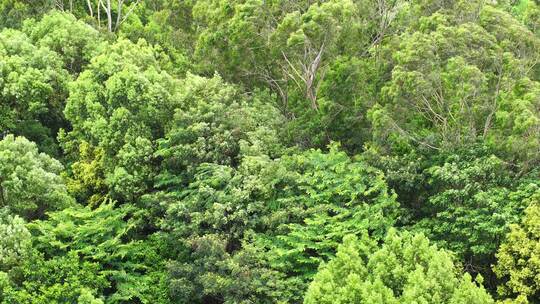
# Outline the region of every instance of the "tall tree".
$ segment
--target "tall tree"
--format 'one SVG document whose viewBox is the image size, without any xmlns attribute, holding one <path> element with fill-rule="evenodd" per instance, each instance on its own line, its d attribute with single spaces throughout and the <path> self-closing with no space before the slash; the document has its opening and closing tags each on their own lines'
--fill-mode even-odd
<svg viewBox="0 0 540 304">
<path fill-rule="evenodd" d="M 201 301 L 207 298 L 226 298 L 228 302 L 240 301 L 243 294 L 253 292 L 262 293 L 260 298 L 296 301 L 300 300 L 308 282 L 316 271 L 319 264 L 334 255 L 336 246 L 344 235 L 359 233 L 366 228 L 375 238 L 383 236 L 385 232 L 396 220 L 398 206 L 392 193 L 387 187 L 380 172 L 351 159 L 335 147 L 328 153 L 314 150 L 273 160 L 263 155 L 245 156 L 237 170 L 223 165 L 207 164 L 200 166 L 194 181 L 183 191 L 163 202 L 167 207 L 163 229 L 170 230 L 176 239 L 184 239 L 191 256 L 178 261 L 173 269 L 174 279 L 184 283 L 183 288 Z M 236 294 L 234 290 L 236 266 L 244 272 L 242 294 Z M 274 289 L 258 287 L 263 276 Z M 205 266 L 212 270 L 215 280 L 208 282 Z M 216 284 L 221 280 L 232 285 L 220 290 Z"/>
<path fill-rule="evenodd" d="M 321 304 L 328 303 L 447 303 L 459 304 L 472 303 L 482 304 L 495 303 L 481 285 L 481 279 L 477 278 L 477 283 L 473 282 L 468 274 L 462 275 L 456 272 L 452 257 L 449 253 L 434 246 L 422 235 L 414 235 L 406 233 L 399 234 L 393 229 L 385 239 L 383 244 L 379 247 L 375 241 L 364 235 L 359 239 L 353 236 L 346 237 L 341 245 L 335 258 L 321 267 L 307 291 L 304 303 L 308 304 L 315 303 Z"/>
<path fill-rule="evenodd" d="M 464 10 L 461 0 L 453 4 L 455 11 L 440 9 L 428 16 L 419 18 L 407 31 L 400 35 L 400 41 L 392 51 L 393 63 L 392 78 L 384 88 L 382 101 L 370 110 L 370 116 L 374 129 L 374 140 L 388 148 L 396 150 L 418 145 L 437 150 L 471 144 L 479 140 L 490 144 L 508 159 L 521 163 L 526 167 L 537 160 L 534 156 L 538 150 L 537 140 L 529 135 L 538 132 L 538 118 L 537 77 L 535 70 L 540 42 L 529 30 L 506 13 L 491 6 L 475 2 L 477 6 Z M 528 87 L 527 93 L 520 88 Z M 514 151 L 519 146 L 523 151 Z"/>
<path fill-rule="evenodd" d="M 2 207 L 6 207 L 13 213 L 30 220 L 43 217 L 47 211 L 63 209 L 74 204 L 73 198 L 68 195 L 66 187 L 60 174 L 64 167 L 58 161 L 43 153 L 39 153 L 36 145 L 24 138 L 7 135 L 0 143 L 0 203 Z"/>
<path fill-rule="evenodd" d="M 37 143 L 41 150 L 53 155 L 57 155 L 56 134 L 64 124 L 62 113 L 67 95 L 67 85 L 70 80 L 69 74 L 63 68 L 62 59 L 58 54 L 47 47 L 33 44 L 31 39 L 23 33 L 13 29 L 6 29 L 0 32 L 0 97 L 3 101 L 0 105 L 0 129 L 4 134 L 11 133 L 24 136 Z"/>
<path fill-rule="evenodd" d="M 105 184 L 107 188 L 105 194 L 110 193 L 113 197 L 124 200 L 134 200 L 146 191 L 151 185 L 154 173 L 152 159 L 156 139 L 163 137 L 165 124 L 172 118 L 173 110 L 177 105 L 175 97 L 175 88 L 177 81 L 160 68 L 157 51 L 142 40 L 135 44 L 125 40 L 121 40 L 108 47 L 83 71 L 72 85 L 64 113 L 73 129 L 61 136 L 65 150 L 75 161 L 72 166 L 75 178 L 84 177 L 76 171 L 85 168 L 84 162 L 92 162 L 100 167 L 92 170 L 101 173 L 94 175 L 105 180 L 96 181 L 85 187 L 85 180 L 80 180 L 78 189 L 93 188 L 95 184 Z M 90 159 L 83 160 L 80 156 L 84 149 L 95 152 L 85 156 L 103 157 L 101 161 L 94 162 Z"/>
<path fill-rule="evenodd" d="M 29 20 L 24 24 L 23 30 L 34 44 L 40 47 L 45 47 L 58 53 L 63 63 L 63 67 L 72 74 L 78 75 L 90 61 L 104 46 L 104 41 L 98 31 L 82 21 L 77 19 L 71 14 L 54 11 L 45 15 L 39 21 Z"/>
</svg>

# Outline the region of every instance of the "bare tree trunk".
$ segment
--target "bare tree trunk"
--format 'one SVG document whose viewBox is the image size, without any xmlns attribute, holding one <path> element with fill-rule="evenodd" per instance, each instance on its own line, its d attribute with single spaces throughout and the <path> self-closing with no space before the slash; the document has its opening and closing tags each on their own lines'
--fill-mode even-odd
<svg viewBox="0 0 540 304">
<path fill-rule="evenodd" d="M 0 206 L 2 207 L 6 206 L 6 203 L 4 191 L 2 184 L 3 181 L 0 178 L 0 196 L 1 204 Z"/>
<path fill-rule="evenodd" d="M 93 12 L 92 6 L 90 0 L 87 0 L 87 4 L 90 15 L 92 18 L 94 17 Z"/>
<path fill-rule="evenodd" d="M 487 117 L 484 126 L 483 135 L 483 139 L 486 139 L 489 131 L 492 125 L 492 120 L 497 110 L 497 100 L 500 94 L 500 87 L 503 76 L 503 70 L 502 63 L 498 68 L 498 78 L 496 86 L 495 94 L 493 98 L 493 102 L 492 103 L 490 112 Z"/>
<path fill-rule="evenodd" d="M 119 0 L 118 3 L 118 14 L 116 23 L 115 27 L 115 31 L 117 31 L 122 23 L 123 23 L 134 10 L 137 6 L 141 0 L 137 0 L 136 2 L 132 4 L 129 10 L 122 16 L 122 9 L 124 0 Z"/>
<path fill-rule="evenodd" d="M 108 24 L 108 28 L 109 32 L 112 32 L 112 13 L 111 8 L 112 10 L 111 4 L 111 0 L 107 0 L 107 12 Z"/>
<path fill-rule="evenodd" d="M 304 67 L 304 72 L 305 76 L 304 76 L 306 87 L 306 94 L 308 98 L 311 102 L 311 105 L 313 109 L 318 111 L 317 95 L 317 91 L 321 82 L 323 82 L 319 78 L 319 84 L 315 85 L 314 83 L 316 80 L 317 73 L 321 64 L 322 56 L 325 47 L 323 43 L 315 58 L 310 63 L 308 67 Z"/>
<path fill-rule="evenodd" d="M 101 10 L 100 3 L 101 5 L 101 0 L 98 0 L 97 5 L 97 13 L 98 23 L 98 27 L 101 28 L 101 16 L 100 12 Z"/>
<path fill-rule="evenodd" d="M 109 32 L 112 32 L 112 19 L 111 4 L 111 0 L 107 0 L 107 6 L 104 5 L 103 2 L 100 2 L 106 13 L 107 17 L 107 27 Z"/>
<path fill-rule="evenodd" d="M 117 15 L 115 27 L 115 31 L 117 30 L 120 24 L 122 19 L 121 18 L 122 12 L 123 0 L 118 0 L 117 9 Z"/>
<path fill-rule="evenodd" d="M 289 67 L 294 73 L 288 72 L 285 68 L 284 71 L 287 76 L 294 81 L 298 88 L 303 91 L 306 97 L 311 103 L 311 109 L 318 111 L 319 107 L 317 101 L 317 92 L 324 76 L 324 72 L 318 75 L 322 62 L 322 58 L 325 48 L 324 42 L 318 50 L 314 49 L 310 46 L 305 46 L 304 58 L 299 63 L 301 70 L 297 69 L 284 53 L 283 51 L 282 54 Z"/>
<path fill-rule="evenodd" d="M 56 8 L 61 11 L 64 11 L 64 8 L 63 1 L 56 0 L 55 2 L 54 0 L 55 6 Z"/>
</svg>

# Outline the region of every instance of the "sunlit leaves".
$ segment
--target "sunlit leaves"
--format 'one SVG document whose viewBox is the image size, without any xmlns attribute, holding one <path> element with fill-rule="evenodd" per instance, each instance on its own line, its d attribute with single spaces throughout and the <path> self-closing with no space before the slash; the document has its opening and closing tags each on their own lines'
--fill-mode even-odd
<svg viewBox="0 0 540 304">
<path fill-rule="evenodd" d="M 58 161 L 43 153 L 39 153 L 36 145 L 24 138 L 7 135 L 0 143 L 0 201 L 3 207 L 7 207 L 10 211 L 27 219 L 34 219 L 43 217 L 45 212 L 66 208 L 73 204 L 74 200 L 68 195 L 66 187 L 60 175 L 63 167 Z"/>
<path fill-rule="evenodd" d="M 321 267 L 310 286 L 305 298 L 304 303 L 404 303 L 470 303 L 485 304 L 494 302 L 485 290 L 472 281 L 469 274 L 461 275 L 457 274 L 450 254 L 432 245 L 423 235 L 399 234 L 392 230 L 384 240 L 383 244 L 379 247 L 376 242 L 363 235 L 361 239 L 351 236 L 346 237 L 335 258 Z"/>
</svg>

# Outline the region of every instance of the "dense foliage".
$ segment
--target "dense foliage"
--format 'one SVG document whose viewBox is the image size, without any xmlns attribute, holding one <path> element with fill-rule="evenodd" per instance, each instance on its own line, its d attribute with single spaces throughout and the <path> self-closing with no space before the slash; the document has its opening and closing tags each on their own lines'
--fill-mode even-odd
<svg viewBox="0 0 540 304">
<path fill-rule="evenodd" d="M 457 276 L 454 267 L 451 256 L 447 253 L 436 248 L 422 235 L 413 235 L 406 233 L 401 237 L 393 230 L 388 233 L 381 248 L 378 248 L 377 243 L 364 234 L 361 240 L 350 236 L 345 238 L 336 255 L 327 265 L 323 264 L 307 291 L 304 303 L 452 303 L 456 304 L 461 303 L 493 303 L 493 301 L 484 289 L 472 282 L 469 274 Z M 481 276 L 476 279 L 481 282 Z"/>
<path fill-rule="evenodd" d="M 540 2 L 536 0 L 198 0 L 40 1 L 0 0 L 0 303 L 147 303 L 242 304 L 259 303 L 439 303 L 443 304 L 540 303 Z"/>
</svg>

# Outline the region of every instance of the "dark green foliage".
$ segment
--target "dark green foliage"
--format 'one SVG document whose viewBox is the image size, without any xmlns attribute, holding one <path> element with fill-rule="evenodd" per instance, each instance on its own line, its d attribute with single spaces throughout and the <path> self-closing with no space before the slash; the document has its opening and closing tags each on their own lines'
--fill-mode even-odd
<svg viewBox="0 0 540 304">
<path fill-rule="evenodd" d="M 273 272 L 279 272 L 280 277 L 288 277 L 289 283 L 299 286 L 287 286 L 298 298 L 320 263 L 334 255 L 337 245 L 345 234 L 357 234 L 367 229 L 378 239 L 395 222 L 398 207 L 380 172 L 350 158 L 334 146 L 327 155 L 317 150 L 291 156 L 284 156 L 278 160 L 271 160 L 264 156 L 246 157 L 237 170 L 223 165 L 213 165 L 201 166 L 194 182 L 174 201 L 168 203 L 165 226 L 181 238 L 187 238 L 190 247 L 197 248 L 198 241 L 221 250 L 219 255 L 224 255 L 233 261 L 241 257 L 245 258 L 245 244 L 253 242 L 260 257 Z M 205 251 L 208 266 L 226 258 L 215 260 L 215 250 Z M 205 288 L 202 292 L 195 289 L 195 293 L 211 293 Z M 198 252 L 195 248 L 192 254 L 200 257 Z M 197 276 L 206 277 L 203 271 Z"/>
<path fill-rule="evenodd" d="M 336 147 L 332 147 L 327 155 L 313 151 L 284 160 L 293 177 L 284 189 L 278 190 L 276 202 L 280 210 L 277 214 L 289 219 L 285 222 L 280 223 L 270 237 L 262 235 L 260 243 L 268 249 L 268 257 L 272 266 L 289 275 L 293 274 L 309 281 L 319 263 L 333 256 L 338 244 L 345 234 L 358 234 L 366 228 L 376 240 L 383 236 L 386 230 L 396 222 L 398 205 L 393 194 L 389 191 L 381 173 L 363 163 L 351 160 L 343 152 L 339 152 Z"/>
<path fill-rule="evenodd" d="M 53 7 L 53 1 L 45 0 L 33 1 L 35 0 L 2 0 L 0 3 L 0 28 L 9 27 L 16 28 L 20 26 L 26 18 L 37 17 L 41 16 L 45 12 Z"/>
<path fill-rule="evenodd" d="M 517 222 L 524 209 L 527 207 L 526 200 L 540 191 L 540 185 L 537 179 L 527 179 L 512 181 L 510 174 L 511 168 L 495 156 L 475 156 L 471 159 L 469 155 L 452 155 L 445 159 L 442 166 L 435 165 L 426 170 L 426 176 L 433 193 L 428 199 L 424 208 L 425 217 L 414 225 L 415 229 L 423 230 L 430 239 L 440 241 L 444 247 L 454 251 L 461 257 L 465 268 L 474 273 L 479 272 L 487 275 L 494 260 L 494 254 L 508 230 L 509 224 Z"/>
<path fill-rule="evenodd" d="M 536 172 L 520 177 L 515 167 L 492 154 L 489 149 L 480 145 L 470 145 L 467 150 L 457 150 L 442 152 L 433 156 L 427 156 L 420 150 L 402 157 L 381 157 L 370 151 L 363 156 L 370 162 L 378 165 L 386 173 L 389 186 L 396 189 L 403 208 L 400 224 L 414 230 L 424 232 L 431 240 L 436 241 L 442 246 L 455 252 L 459 257 L 465 269 L 473 273 L 483 273 L 487 286 L 494 288 L 496 284 L 496 278 L 490 269 L 495 260 L 494 254 L 508 231 L 510 224 L 518 222 L 527 204 L 527 200 L 538 193 L 540 185 Z"/>
<path fill-rule="evenodd" d="M 540 2 L 536 0 L 189 0 L 48 1 L 0 0 L 0 303 L 160 304 L 345 303 L 469 304 L 474 303 L 537 304 L 539 286 L 538 269 L 537 203 L 540 187 Z"/>
<path fill-rule="evenodd" d="M 131 301 L 139 301 L 145 303 L 167 303 L 167 293 L 162 290 L 165 284 L 164 261 L 160 262 L 154 260 L 159 257 L 160 245 L 159 236 L 149 236 L 147 240 L 138 240 L 136 230 L 139 220 L 135 208 L 125 205 L 115 209 L 113 202 L 105 202 L 93 210 L 87 207 L 70 208 L 54 213 L 50 213 L 48 221 L 37 221 L 28 225 L 34 237 L 33 248 L 38 251 L 46 265 L 63 264 L 59 257 L 77 257 L 77 261 L 81 261 L 81 267 L 91 266 L 88 275 L 80 277 L 85 280 L 83 286 L 92 286 L 91 290 L 102 296 L 106 303 L 123 303 Z M 39 284 L 41 279 L 32 277 L 32 271 L 29 271 L 24 281 Z M 21 286 L 29 293 L 32 289 L 25 285 Z M 61 276 L 49 280 L 59 280 Z M 33 291 L 40 295 L 40 291 Z M 77 262 L 72 267 L 77 267 Z"/>
</svg>

